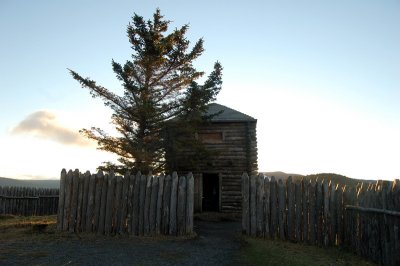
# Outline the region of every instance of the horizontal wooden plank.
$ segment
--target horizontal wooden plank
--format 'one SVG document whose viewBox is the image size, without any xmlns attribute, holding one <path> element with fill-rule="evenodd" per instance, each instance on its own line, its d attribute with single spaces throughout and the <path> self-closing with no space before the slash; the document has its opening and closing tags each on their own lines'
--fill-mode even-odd
<svg viewBox="0 0 400 266">
<path fill-rule="evenodd" d="M 364 212 L 370 212 L 374 213 L 385 214 L 393 216 L 397 216 L 400 217 L 400 212 L 396 211 L 388 210 L 386 209 L 370 208 L 363 207 L 350 205 L 346 205 L 345 208 L 347 210 L 354 210 Z"/>
</svg>

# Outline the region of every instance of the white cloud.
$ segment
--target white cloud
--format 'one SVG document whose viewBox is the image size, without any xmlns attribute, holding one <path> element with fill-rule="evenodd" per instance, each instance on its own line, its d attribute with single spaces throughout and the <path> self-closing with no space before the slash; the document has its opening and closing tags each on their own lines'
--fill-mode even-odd
<svg viewBox="0 0 400 266">
<path fill-rule="evenodd" d="M 71 169 L 79 168 L 82 171 L 90 170 L 92 172 L 104 161 L 115 161 L 115 155 L 105 152 L 99 151 L 94 147 L 84 147 L 73 145 L 62 145 L 37 138 L 16 138 L 11 136 L 7 136 L 0 139 L 0 146 L 3 150 L 0 154 L 0 176 L 3 177 L 28 179 L 26 178 L 59 178 L 62 168 Z"/>
<path fill-rule="evenodd" d="M 103 107 L 101 108 L 74 109 L 73 111 L 51 111 L 45 110 L 33 112 L 15 126 L 10 130 L 11 134 L 0 134 L 0 145 L 2 152 L 0 152 L 0 176 L 4 177 L 24 179 L 59 178 L 62 168 L 71 169 L 77 168 L 83 171 L 89 170 L 93 172 L 103 161 L 116 161 L 116 156 L 110 153 L 97 150 L 95 142 L 87 139 L 79 134 L 78 129 L 85 127 L 98 126 L 108 131 L 112 131 L 112 127 L 109 123 L 110 111 Z"/>
<path fill-rule="evenodd" d="M 37 111 L 29 115 L 16 126 L 12 129 L 11 134 L 21 134 L 30 135 L 38 138 L 50 140 L 58 142 L 62 144 L 68 145 L 87 146 L 93 145 L 93 142 L 87 139 L 78 132 L 78 130 L 74 130 L 61 124 L 58 120 L 56 114 L 49 111 L 44 110 L 40 111 Z"/>
<path fill-rule="evenodd" d="M 113 154 L 96 149 L 96 143 L 87 139 L 77 131 L 81 128 L 88 128 L 92 126 L 98 126 L 113 134 L 113 128 L 109 123 L 110 111 L 102 106 L 90 106 L 80 109 L 75 108 L 71 111 L 51 111 L 45 110 L 33 112 L 15 126 L 10 130 L 11 134 L 0 134 L 0 176 L 4 177 L 24 179 L 59 178 L 62 168 L 71 169 L 77 168 L 83 171 L 89 170 L 93 172 L 103 161 L 116 161 L 117 157 Z"/>
</svg>

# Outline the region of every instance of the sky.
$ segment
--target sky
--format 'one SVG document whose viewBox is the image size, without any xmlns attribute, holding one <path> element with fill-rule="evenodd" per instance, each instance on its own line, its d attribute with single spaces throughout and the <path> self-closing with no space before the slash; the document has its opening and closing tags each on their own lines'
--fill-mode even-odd
<svg viewBox="0 0 400 266">
<path fill-rule="evenodd" d="M 259 171 L 281 171 L 300 174 L 335 173 L 355 178 L 372 179 L 392 179 L 400 177 L 400 1 L 345 0 L 331 1 L 210 1 L 167 0 L 159 1 L 126 1 L 72 0 L 68 1 L 40 0 L 36 1 L 0 0 L 0 176 L 14 178 L 58 178 L 62 168 L 94 171 L 101 162 L 115 159 L 114 155 L 96 150 L 96 145 L 79 134 L 78 129 L 94 126 L 113 132 L 110 122 L 111 113 L 99 99 L 95 99 L 70 76 L 67 69 L 71 69 L 118 93 L 122 89 L 111 68 L 111 59 L 123 63 L 130 58 L 132 51 L 126 35 L 126 28 L 135 12 L 149 20 L 158 6 L 166 19 L 171 20 L 170 30 L 189 24 L 188 38 L 193 45 L 199 38 L 204 38 L 205 53 L 194 63 L 198 69 L 210 73 L 215 62 L 220 61 L 223 67 L 223 86 L 216 102 L 257 118 L 258 158 Z"/>
</svg>

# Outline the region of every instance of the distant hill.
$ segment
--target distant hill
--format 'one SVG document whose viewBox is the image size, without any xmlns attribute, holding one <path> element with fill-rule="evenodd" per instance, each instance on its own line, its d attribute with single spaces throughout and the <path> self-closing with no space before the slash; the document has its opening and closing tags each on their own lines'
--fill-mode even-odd
<svg viewBox="0 0 400 266">
<path fill-rule="evenodd" d="M 262 172 L 262 174 L 263 174 L 270 177 L 274 176 L 277 180 L 282 179 L 282 180 L 286 180 L 289 176 L 292 176 L 293 179 L 299 178 L 300 180 L 303 176 L 304 175 L 296 174 L 291 174 L 279 171 L 274 171 L 276 172 Z"/>
<path fill-rule="evenodd" d="M 374 183 L 377 181 L 375 180 L 368 180 L 356 179 L 337 174 L 331 173 L 321 173 L 319 174 L 307 175 L 306 177 L 308 178 L 322 180 L 324 179 L 328 179 L 337 184 L 340 183 L 340 184 L 344 184 L 348 186 L 357 186 L 358 183 Z"/>
<path fill-rule="evenodd" d="M 8 186 L 25 187 L 46 188 L 59 188 L 60 181 L 58 180 L 24 180 L 8 178 L 0 177 L 0 186 Z"/>
<path fill-rule="evenodd" d="M 304 176 L 299 174 L 289 174 L 284 172 L 278 171 L 274 172 L 265 172 L 261 173 L 269 177 L 274 176 L 278 181 L 279 179 L 286 180 L 290 175 L 294 181 L 296 180 L 300 180 L 303 178 L 310 180 L 310 179 L 314 180 L 318 179 L 319 180 L 330 180 L 336 184 L 343 184 L 349 186 L 356 186 L 357 184 L 362 182 L 367 183 L 374 183 L 377 181 L 375 180 L 367 180 L 355 179 L 347 177 L 342 175 L 331 173 L 323 173 L 308 175 Z"/>
</svg>

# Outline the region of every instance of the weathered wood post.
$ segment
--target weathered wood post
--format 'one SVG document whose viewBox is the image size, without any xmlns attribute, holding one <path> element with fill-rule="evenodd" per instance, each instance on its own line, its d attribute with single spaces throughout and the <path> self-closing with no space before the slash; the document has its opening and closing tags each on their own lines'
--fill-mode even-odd
<svg viewBox="0 0 400 266">
<path fill-rule="evenodd" d="M 323 233 L 324 237 L 324 246 L 328 246 L 330 243 L 329 235 L 330 221 L 330 214 L 329 197 L 330 199 L 329 192 L 329 184 L 327 179 L 323 184 L 323 202 L 324 210 L 323 208 L 324 216 L 324 222 L 325 220 Z"/>
<path fill-rule="evenodd" d="M 94 202 L 96 190 L 96 175 L 94 174 L 93 173 L 90 177 L 89 183 L 88 194 L 88 203 L 86 215 L 86 225 L 85 229 L 87 232 L 91 232 L 92 230 L 94 211 Z"/>
<path fill-rule="evenodd" d="M 110 235 L 112 231 L 112 221 L 113 209 L 115 194 L 115 186 L 116 180 L 115 175 L 113 171 L 111 171 L 109 175 L 109 176 L 107 184 L 107 195 L 106 202 L 104 231 L 106 235 Z"/>
<path fill-rule="evenodd" d="M 250 178 L 250 235 L 252 236 L 256 236 L 256 176 L 252 175 Z"/>
<path fill-rule="evenodd" d="M 309 243 L 313 245 L 317 244 L 316 243 L 316 221 L 317 223 L 316 216 L 316 181 L 312 180 L 309 186 L 309 194 L 308 192 L 309 199 Z"/>
<path fill-rule="evenodd" d="M 57 224 L 57 228 L 58 230 L 62 230 L 63 226 L 64 203 L 65 201 L 65 182 L 67 173 L 65 169 L 62 169 L 61 173 L 60 182 L 60 189 L 59 196 L 58 209 Z M 0 197 L 0 215 L 2 212 L 2 200 Z M 2 195 L 2 189 L 0 186 L 0 195 Z"/>
<path fill-rule="evenodd" d="M 15 198 L 14 200 L 15 192 L 15 187 L 10 187 L 9 192 L 10 192 L 9 195 L 10 196 L 8 200 L 9 201 L 9 205 L 8 212 L 6 213 L 13 214 L 14 214 Z"/>
<path fill-rule="evenodd" d="M 352 233 L 351 238 L 351 242 L 352 250 L 358 252 L 358 243 L 357 239 L 358 235 L 358 229 L 359 215 L 358 211 L 354 210 L 352 211 L 351 222 L 351 231 Z M 356 188 L 352 188 L 351 199 L 351 205 L 359 206 L 357 198 L 357 195 L 358 187 Z"/>
<path fill-rule="evenodd" d="M 130 205 L 130 219 L 129 223 L 131 228 L 131 233 L 134 235 L 139 235 L 140 228 L 139 224 L 140 224 L 141 209 L 139 205 L 142 199 L 142 207 L 143 205 L 142 192 L 140 191 L 143 191 L 142 182 L 142 175 L 140 171 L 138 171 L 136 175 L 131 175 L 130 180 L 130 186 L 129 199 L 128 201 Z"/>
<path fill-rule="evenodd" d="M 143 236 L 144 234 L 144 225 L 145 219 L 144 221 L 145 213 L 145 197 L 146 189 L 147 177 L 144 175 L 143 174 L 140 178 L 140 182 L 139 201 L 139 227 L 138 234 L 139 236 Z"/>
<path fill-rule="evenodd" d="M 58 208 L 59 201 L 58 201 L 56 206 L 57 218 L 57 228 L 58 230 L 62 230 L 62 224 L 59 225 L 58 222 L 62 223 L 63 221 L 62 216 L 64 213 L 62 209 L 61 212 L 58 212 L 59 209 Z M 27 199 L 24 205 L 24 215 L 29 215 L 29 210 L 32 199 Z M 30 194 L 30 188 L 26 188 L 25 195 L 25 196 L 30 197 L 29 192 Z M 2 213 L 2 199 L 0 199 L 0 213 Z M 60 220 L 58 219 L 58 215 L 61 215 Z M 3 195 L 2 191 L 1 193 L 2 187 L 0 190 L 1 195 Z M 60 197 L 60 194 L 58 194 L 59 196 L 57 197 Z M 61 179 L 60 182 L 61 184 Z M 66 173 L 65 174 L 66 176 Z M 65 180 L 64 181 L 65 183 Z"/>
<path fill-rule="evenodd" d="M 84 231 L 86 230 L 87 216 L 88 201 L 89 191 L 89 184 L 91 175 L 89 171 L 86 171 L 83 177 L 84 177 L 83 184 L 83 197 L 82 201 L 81 220 L 81 230 Z"/>
<path fill-rule="evenodd" d="M 349 247 L 354 251 L 356 250 L 356 244 L 355 240 L 357 232 L 357 215 L 356 211 L 351 209 L 347 209 L 348 218 L 347 229 Z M 349 206 L 350 205 L 356 205 L 356 189 L 351 187 L 349 187 L 348 194 L 347 193 L 348 199 Z"/>
<path fill-rule="evenodd" d="M 28 215 L 35 215 L 36 213 L 36 200 L 32 198 L 32 200 L 30 200 L 29 207 L 30 208 L 28 213 L 30 214 Z M 34 197 L 36 196 L 36 189 L 34 188 L 30 188 L 29 191 L 29 196 Z M 63 221 L 65 221 L 64 215 L 65 211 L 65 201 L 64 203 L 64 208 L 63 217 Z M 65 182 L 67 182 L 67 179 L 65 179 Z M 64 224 L 63 222 L 63 226 L 64 228 Z M 65 196 L 67 194 L 63 195 Z M 68 229 L 68 224 L 67 227 Z M 63 192 L 65 193 L 65 191 Z M 66 187 L 65 188 L 66 190 Z"/>
<path fill-rule="evenodd" d="M 271 216 L 271 228 L 270 233 L 271 231 L 271 237 L 274 238 L 277 236 L 278 228 L 278 218 L 277 214 L 278 210 L 277 201 L 277 183 L 274 176 L 271 177 L 270 188 L 270 192 L 271 198 L 270 196 Z"/>
<path fill-rule="evenodd" d="M 242 227 L 242 233 L 250 235 L 250 225 L 249 206 L 249 177 L 247 173 L 243 173 L 242 178 Z"/>
<path fill-rule="evenodd" d="M 170 211 L 169 233 L 171 235 L 176 235 L 177 233 L 177 201 L 178 181 L 178 176 L 176 172 L 173 172 L 172 177 L 171 192 Z"/>
<path fill-rule="evenodd" d="M 288 239 L 292 241 L 296 240 L 295 239 L 295 189 L 293 181 L 291 175 L 287 180 L 287 211 L 287 231 Z"/>
<path fill-rule="evenodd" d="M 356 215 L 355 219 L 354 230 L 353 232 L 355 232 L 354 237 L 354 249 L 353 249 L 359 256 L 361 252 L 360 245 L 361 225 L 361 223 L 363 219 L 363 214 L 357 210 L 353 210 Z M 363 183 L 361 182 L 360 184 L 360 181 L 357 185 L 356 189 L 355 200 L 355 204 L 357 207 L 361 206 L 362 202 L 362 197 Z"/>
<path fill-rule="evenodd" d="M 71 206 L 70 221 L 69 228 L 69 232 L 74 232 L 76 223 L 77 212 L 78 196 L 79 182 L 79 178 L 80 174 L 78 169 L 75 169 L 74 173 L 73 171 L 72 187 Z"/>
<path fill-rule="evenodd" d="M 63 223 L 63 230 L 66 231 L 69 229 L 70 218 L 71 208 L 71 203 L 72 187 L 72 183 L 73 175 L 72 170 L 69 170 L 66 177 L 65 184 L 65 200 L 64 204 Z M 33 205 L 33 209 L 35 209 L 35 205 Z"/>
<path fill-rule="evenodd" d="M 104 179 L 102 185 L 101 199 L 100 206 L 99 225 L 97 233 L 100 234 L 104 234 L 105 222 L 106 207 L 107 199 L 107 195 L 108 191 L 107 190 L 108 186 L 109 174 L 105 174 L 104 177 Z"/>
<path fill-rule="evenodd" d="M 40 209 L 39 200 L 38 195 L 39 197 L 39 189 L 37 188 L 33 188 L 33 191 L 32 196 L 36 198 L 33 203 L 33 215 L 39 215 Z M 72 178 L 71 181 L 71 185 L 70 183 L 71 189 L 70 191 L 72 195 Z M 71 209 L 69 209 L 69 216 L 71 212 Z M 71 201 L 71 194 L 70 196 L 70 203 Z M 68 222 L 70 219 L 70 217 L 68 217 Z M 73 172 L 72 175 L 73 177 Z M 68 231 L 68 228 L 67 229 Z"/>
<path fill-rule="evenodd" d="M 11 196 L 12 191 L 12 187 L 7 187 L 9 186 L 5 187 L 4 192 L 3 192 L 6 197 L 5 197 L 3 202 L 4 206 L 4 213 L 6 214 L 10 214 L 11 210 L 10 208 L 11 206 L 11 199 L 8 197 Z"/>
<path fill-rule="evenodd" d="M 4 198 L 2 197 L 0 197 L 0 214 L 4 214 L 3 206 Z M 4 187 L 0 186 L 0 195 L 3 196 L 4 196 L 3 188 Z M 61 223 L 61 229 L 62 227 L 62 221 L 60 222 L 58 219 L 57 221 L 57 229 L 60 223 Z M 62 214 L 57 216 L 59 220 L 59 216 L 61 216 L 62 219 Z M 60 183 L 61 185 L 61 180 Z"/>
<path fill-rule="evenodd" d="M 7 198 L 3 198 L 2 207 L 2 212 L 5 214 L 7 214 L 8 204 L 8 200 Z M 3 192 L 2 192 L 4 196 L 8 196 L 9 194 L 9 187 L 7 186 L 3 188 Z M 33 201 L 31 201 L 31 206 L 30 213 L 33 213 L 34 210 Z M 32 195 L 29 196 L 33 196 L 33 187 L 32 189 L 31 187 L 30 192 Z M 63 214 L 63 221 L 64 219 L 64 212 Z"/>
<path fill-rule="evenodd" d="M 150 232 L 151 235 L 154 235 L 156 231 L 156 226 L 157 206 L 157 201 L 159 186 L 159 176 L 154 176 L 153 179 L 151 186 L 150 208 L 149 212 Z"/>
<path fill-rule="evenodd" d="M 6 198 L 3 198 L 2 201 L 2 206 L 0 206 L 3 214 L 6 214 L 7 202 Z M 3 188 L 3 190 L 2 194 L 5 196 L 9 195 L 8 194 L 8 188 L 7 186 Z M 31 210 L 33 210 L 33 205 L 31 202 Z M 64 212 L 63 214 L 63 221 L 64 219 Z"/>
<path fill-rule="evenodd" d="M 78 195 L 77 208 L 76 223 L 75 228 L 75 232 L 77 232 L 81 231 L 82 215 L 83 194 L 84 193 L 83 188 L 84 190 L 84 178 L 83 174 L 80 173 L 79 176 L 79 182 Z"/>
<path fill-rule="evenodd" d="M 168 233 L 169 235 L 170 217 L 170 210 L 171 194 L 171 190 L 172 180 L 170 175 L 166 175 L 168 176 L 165 179 L 163 201 L 162 221 L 161 225 L 162 233 L 167 235 Z"/>
<path fill-rule="evenodd" d="M 300 180 L 297 180 L 295 183 L 295 231 L 295 238 L 297 242 L 301 242 L 302 240 L 302 226 L 301 228 L 302 222 L 302 194 L 302 184 Z"/>
<path fill-rule="evenodd" d="M 381 227 L 380 233 L 381 231 L 381 243 L 382 257 L 382 261 L 383 265 L 389 265 L 390 261 L 389 246 L 390 245 L 388 241 L 386 231 L 387 233 L 387 222 L 388 220 L 386 214 L 382 214 Z M 381 196 L 382 208 L 383 210 L 387 210 L 387 201 L 388 187 L 387 183 L 383 181 L 382 183 Z"/>
<path fill-rule="evenodd" d="M 283 183 L 282 179 L 281 178 L 278 182 L 278 205 L 279 209 L 278 211 L 279 231 L 279 236 L 281 240 L 285 240 L 286 239 L 285 235 L 286 235 L 285 229 L 286 225 L 286 195 L 285 191 L 286 189 L 284 184 Z"/>
<path fill-rule="evenodd" d="M 336 246 L 337 221 L 337 217 L 336 204 L 336 199 L 337 195 L 335 193 L 337 188 L 336 184 L 331 181 L 330 184 L 330 197 L 329 201 L 330 211 L 330 233 L 329 237 L 330 241 L 330 245 Z"/>
<path fill-rule="evenodd" d="M 25 200 L 22 211 L 24 216 L 28 215 L 29 207 L 29 203 L 31 200 L 29 199 L 27 200 Z M 62 215 L 63 213 L 64 212 L 59 213 L 58 210 L 58 205 L 59 201 L 57 201 L 57 205 L 55 207 L 55 212 L 57 215 L 57 229 L 60 230 L 61 230 L 62 226 L 62 224 L 60 228 L 58 223 L 60 222 L 58 215 L 60 214 Z M 24 196 L 29 197 L 29 188 L 25 188 L 24 191 Z M 0 215 L 1 213 L 1 203 L 2 199 L 0 197 Z M 2 193 L 2 189 L 0 186 L 0 195 L 4 195 Z M 60 197 L 60 193 L 58 193 L 58 197 Z M 61 182 L 61 177 L 60 179 L 60 184 Z M 61 223 L 62 221 L 62 217 L 61 218 Z"/>
<path fill-rule="evenodd" d="M 344 230 L 343 225 L 344 227 L 343 214 L 343 187 L 340 185 L 338 185 L 335 192 L 336 196 L 336 201 L 337 221 L 337 244 L 340 248 L 341 247 L 343 246 L 344 238 Z"/>
<path fill-rule="evenodd" d="M 123 220 L 122 213 L 122 198 L 123 180 L 122 176 L 116 176 L 115 194 L 113 210 L 113 217 L 112 221 L 113 227 L 113 233 L 120 234 L 123 230 L 121 226 L 124 225 L 120 222 Z"/>
<path fill-rule="evenodd" d="M 187 193 L 186 198 L 187 196 L 186 215 L 186 234 L 192 234 L 193 232 L 193 223 L 194 203 L 194 178 L 192 173 L 189 173 L 187 177 Z"/>
<path fill-rule="evenodd" d="M 163 200 L 164 190 L 164 179 L 165 179 L 164 175 L 161 175 L 159 178 L 159 186 L 157 198 L 157 203 L 156 226 L 156 233 L 157 235 L 161 234 L 162 215 Z"/>
<path fill-rule="evenodd" d="M 12 187 L 8 187 L 7 192 L 8 192 L 7 195 L 8 197 L 6 199 L 6 213 L 11 214 L 13 213 L 13 199 L 11 197 L 13 196 L 14 192 L 14 188 Z M 36 194 L 35 195 L 36 197 Z"/>
<path fill-rule="evenodd" d="M 397 253 L 394 251 L 399 251 L 400 249 L 400 217 L 392 217 L 393 220 L 394 218 L 394 224 L 393 228 L 394 232 L 393 237 L 394 235 L 394 245 L 392 245 L 393 249 L 392 253 L 392 257 L 394 260 L 394 265 L 400 265 L 400 258 L 399 256 L 395 256 L 393 255 Z M 395 210 L 400 211 L 400 184 L 399 179 L 395 179 L 393 183 L 392 190 L 393 196 L 392 194 L 393 204 L 393 210 Z"/>
<path fill-rule="evenodd" d="M 349 187 L 345 185 L 343 188 L 343 230 L 344 228 L 343 235 L 344 239 L 343 244 L 346 248 L 350 248 L 350 240 L 351 228 L 350 230 L 351 211 L 347 209 L 346 208 L 347 205 L 350 205 L 350 194 L 351 192 Z"/>
<path fill-rule="evenodd" d="M 264 176 L 263 174 L 259 174 L 256 179 L 256 187 L 257 185 L 256 192 L 257 192 L 256 199 L 256 226 L 257 226 L 256 230 L 256 234 L 258 237 L 263 236 L 264 232 L 263 233 L 264 225 L 264 199 L 263 201 L 264 193 Z"/>
<path fill-rule="evenodd" d="M 14 214 L 18 215 L 18 211 L 19 203 L 20 199 L 18 198 L 20 194 L 20 188 L 18 187 L 14 187 L 13 204 L 13 214 Z M 40 205 L 41 207 L 39 215 L 43 215 L 44 213 L 44 205 L 43 203 Z M 40 189 L 41 192 L 39 196 L 45 194 L 43 193 L 44 189 Z M 44 198 L 40 197 L 39 197 L 39 201 L 40 199 L 42 203 L 44 200 Z"/>
<path fill-rule="evenodd" d="M 16 187 L 15 202 L 16 202 L 15 205 L 15 213 L 16 215 L 20 215 L 22 214 L 21 212 L 22 196 L 22 191 L 23 193 L 22 189 L 24 188 L 20 187 Z"/>
<path fill-rule="evenodd" d="M 16 214 L 17 199 L 16 199 L 18 188 L 16 187 L 12 187 L 11 204 L 11 214 L 16 215 L 17 213 Z M 39 211 L 38 215 L 42 214 Z M 40 204 L 39 206 L 41 206 Z M 40 201 L 40 198 L 39 199 Z M 40 210 L 41 212 L 41 209 Z"/>
<path fill-rule="evenodd" d="M 128 185 L 127 191 L 126 216 L 126 221 L 127 227 L 126 229 L 129 235 L 137 235 L 138 231 L 138 206 L 135 214 L 134 207 L 138 205 L 141 174 L 139 170 L 136 174 L 136 175 L 132 173 L 128 176 L 128 180 L 124 183 Z M 137 221 L 137 223 L 133 222 L 136 216 Z M 138 193 L 134 193 L 137 188 Z M 136 203 L 134 197 L 136 194 Z M 135 229 L 135 225 L 136 227 L 136 232 Z"/>
<path fill-rule="evenodd" d="M 373 259 L 371 260 L 377 261 L 376 251 L 372 251 L 376 245 L 373 243 L 376 242 L 376 218 L 375 220 L 376 214 L 374 213 L 369 213 L 368 216 L 368 220 L 367 224 L 366 233 L 368 234 L 367 239 L 367 244 L 365 250 L 365 252 L 369 254 L 369 257 Z M 364 205 L 364 207 L 374 207 L 373 199 L 374 195 L 374 184 L 369 184 L 366 193 L 366 197 Z"/>
<path fill-rule="evenodd" d="M 181 176 L 179 179 L 178 192 L 178 199 L 177 204 L 178 202 L 177 209 L 177 229 L 178 235 L 184 235 L 186 231 L 186 227 L 185 223 L 186 221 L 185 217 L 186 213 L 185 214 L 186 208 L 186 188 L 187 184 L 185 176 Z"/>
<path fill-rule="evenodd" d="M 150 224 L 149 217 L 150 213 L 151 195 L 152 186 L 153 178 L 152 173 L 150 172 L 147 177 L 146 182 L 145 202 L 144 207 L 144 235 L 149 235 L 150 231 Z"/>
<path fill-rule="evenodd" d="M 270 189 L 270 182 L 268 177 L 265 177 L 264 182 L 264 222 L 265 220 L 264 229 L 264 237 L 269 238 L 271 237 L 270 224 L 271 211 L 270 202 L 270 196 L 271 198 Z"/>
<path fill-rule="evenodd" d="M 127 212 L 128 200 L 132 200 L 133 199 L 128 199 L 128 195 L 130 182 L 130 178 L 131 174 L 130 171 L 127 171 L 124 176 L 122 181 L 121 210 L 120 230 L 119 231 L 120 234 L 129 230 L 126 229 L 131 226 L 127 226 Z"/>
<path fill-rule="evenodd" d="M 324 180 L 316 180 L 315 202 L 315 206 L 316 226 L 316 240 L 318 244 L 318 246 L 322 246 L 324 241 L 324 215 L 323 217 L 324 209 L 324 205 L 323 188 Z"/>
<path fill-rule="evenodd" d="M 102 171 L 98 171 L 98 173 L 96 175 L 95 194 L 94 208 L 93 223 L 93 232 L 98 232 L 100 220 L 99 221 L 100 215 L 101 203 L 102 193 L 102 189 L 104 181 L 104 175 Z"/>
</svg>

